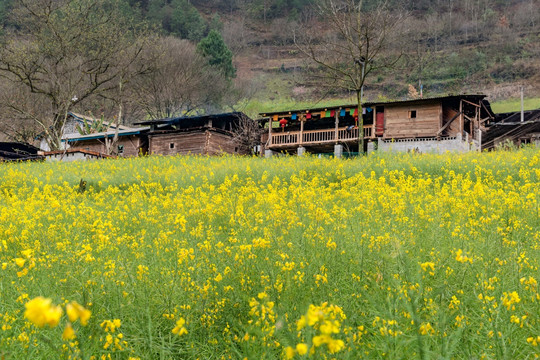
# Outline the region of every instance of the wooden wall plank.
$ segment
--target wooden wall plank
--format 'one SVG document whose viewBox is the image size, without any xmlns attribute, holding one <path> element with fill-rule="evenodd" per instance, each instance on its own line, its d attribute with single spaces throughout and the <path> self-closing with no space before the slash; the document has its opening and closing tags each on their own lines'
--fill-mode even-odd
<svg viewBox="0 0 540 360">
<path fill-rule="evenodd" d="M 117 155 L 123 157 L 139 156 L 140 145 L 141 143 L 139 138 L 133 134 L 129 136 L 120 136 L 116 146 L 120 145 L 124 145 L 124 153 Z M 70 144 L 71 148 L 80 148 L 86 150 L 94 151 L 102 153 L 106 153 L 106 148 L 104 143 L 104 139 L 93 139 L 89 140 L 79 141 Z M 118 149 L 114 149 L 115 151 Z"/>
<path fill-rule="evenodd" d="M 408 105 L 393 105 L 385 106 L 385 130 L 384 137 L 389 138 L 397 137 L 401 138 L 412 137 L 428 137 L 435 136 L 439 128 L 440 120 L 440 102 L 433 102 L 435 103 L 421 104 L 412 106 Z M 409 118 L 409 111 L 416 111 L 416 118 Z"/>
</svg>

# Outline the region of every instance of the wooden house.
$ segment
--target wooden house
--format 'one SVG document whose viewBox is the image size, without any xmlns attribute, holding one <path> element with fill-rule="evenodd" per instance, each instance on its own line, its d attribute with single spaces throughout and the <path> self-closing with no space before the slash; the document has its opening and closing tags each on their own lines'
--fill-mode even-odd
<svg viewBox="0 0 540 360">
<path fill-rule="evenodd" d="M 388 102 L 369 102 L 364 104 L 362 109 L 363 127 L 362 131 L 365 141 L 365 151 L 384 150 L 408 151 L 413 150 L 422 152 L 429 151 L 443 152 L 448 150 L 453 151 L 467 151 L 480 148 L 482 132 L 485 131 L 485 122 L 491 120 L 494 116 L 484 95 L 458 95 L 440 97 Z M 334 152 L 339 156 L 344 150 L 357 148 L 359 134 L 358 125 L 358 112 L 353 104 L 342 106 L 263 113 L 262 121 L 268 130 L 262 140 L 267 156 L 275 152 L 296 152 L 300 154 L 307 150 L 313 152 L 330 152 L 334 146 Z"/>
<path fill-rule="evenodd" d="M 112 130 L 84 135 L 76 134 L 65 135 L 62 140 L 65 149 L 76 149 L 103 154 L 113 155 L 123 157 L 128 157 L 148 154 L 148 138 L 146 134 L 150 129 L 149 127 L 143 127 L 141 128 L 125 128 L 121 130 Z M 113 140 L 117 135 L 117 140 L 115 143 Z"/>
<path fill-rule="evenodd" d="M 224 153 L 233 154 L 245 154 L 249 153 L 249 149 L 245 149 L 236 139 L 235 134 L 242 120 L 253 121 L 244 114 L 239 112 L 228 113 L 185 117 L 177 117 L 136 123 L 136 125 L 142 125 L 149 126 L 151 130 L 147 133 L 148 141 L 148 154 L 175 155 L 200 154 L 203 155 L 215 155 Z"/>
<path fill-rule="evenodd" d="M 540 109 L 523 111 L 523 118 L 520 112 L 513 112 L 496 114 L 494 119 L 486 123 L 486 133 L 482 140 L 482 150 L 492 150 L 499 147 L 516 146 L 518 147 L 524 145 L 533 144 L 540 148 Z"/>
<path fill-rule="evenodd" d="M 100 133 L 109 131 L 114 132 L 118 127 L 118 130 L 128 130 L 132 129 L 131 127 L 119 124 L 119 125 L 88 115 L 84 115 L 72 112 L 69 112 L 67 119 L 62 130 L 62 139 L 64 140 L 68 138 L 75 138 L 82 135 L 79 130 L 88 127 L 95 133 Z M 39 136 L 40 140 L 39 148 L 43 151 L 51 151 L 44 135 Z M 64 149 L 69 148 L 70 145 L 68 141 L 62 141 L 62 148 Z"/>
</svg>

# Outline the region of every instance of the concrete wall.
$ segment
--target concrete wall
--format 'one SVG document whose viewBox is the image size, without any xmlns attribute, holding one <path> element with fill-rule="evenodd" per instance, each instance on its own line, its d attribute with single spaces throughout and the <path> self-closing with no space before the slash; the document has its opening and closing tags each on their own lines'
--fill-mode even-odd
<svg viewBox="0 0 540 360">
<path fill-rule="evenodd" d="M 470 143 L 468 135 L 464 140 L 459 136 L 443 138 L 439 140 L 435 138 L 417 139 L 404 139 L 384 140 L 380 138 L 378 140 L 378 151 L 396 151 L 409 152 L 413 151 L 421 153 L 443 153 L 447 151 L 456 152 L 478 151 L 478 143 Z"/>
<path fill-rule="evenodd" d="M 99 158 L 93 155 L 77 152 L 75 153 L 55 154 L 46 156 L 46 161 L 49 162 L 53 162 L 57 161 L 68 162 L 86 160 L 94 160 Z"/>
</svg>

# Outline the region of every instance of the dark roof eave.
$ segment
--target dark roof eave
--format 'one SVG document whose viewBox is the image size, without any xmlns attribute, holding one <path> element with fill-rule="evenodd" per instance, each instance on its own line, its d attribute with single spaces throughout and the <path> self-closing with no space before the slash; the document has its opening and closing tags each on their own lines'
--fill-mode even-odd
<svg viewBox="0 0 540 360">
<path fill-rule="evenodd" d="M 487 96 L 483 94 L 466 94 L 462 95 L 449 95 L 437 97 L 414 99 L 395 101 L 371 102 L 365 102 L 362 107 L 370 107 L 378 105 L 388 105 L 410 103 L 417 103 L 434 101 L 441 100 L 456 99 L 460 98 L 471 99 L 483 99 Z M 296 109 L 283 111 L 263 112 L 258 114 L 264 118 L 262 119 L 258 119 L 258 121 L 262 121 L 269 117 L 276 115 L 291 115 L 292 113 L 311 112 L 317 112 L 329 110 L 333 110 L 347 108 L 355 108 L 359 105 L 355 104 L 343 104 L 343 105 L 319 107 L 315 108 Z"/>
<path fill-rule="evenodd" d="M 139 130 L 137 131 L 133 131 L 128 133 L 124 133 L 114 134 L 115 133 L 109 134 L 104 134 L 93 136 L 67 139 L 63 139 L 60 141 L 70 143 L 80 141 L 91 140 L 102 139 L 106 137 L 108 138 L 112 138 L 116 135 L 118 135 L 118 137 L 128 136 L 139 135 L 144 131 Z"/>
<path fill-rule="evenodd" d="M 356 108 L 358 104 L 344 104 L 342 105 L 312 108 L 297 109 L 281 111 L 265 112 L 258 114 L 264 118 L 258 119 L 256 121 L 262 121 L 271 116 L 276 115 L 290 115 L 293 113 L 300 113 L 304 112 L 305 113 L 318 112 L 330 110 L 334 110 L 346 108 Z"/>
<path fill-rule="evenodd" d="M 183 120 L 192 120 L 213 119 L 217 119 L 231 117 L 246 117 L 248 116 L 241 112 L 231 112 L 229 113 L 214 114 L 193 116 L 177 117 L 161 119 L 134 123 L 134 125 L 171 125 L 179 122 Z"/>
<path fill-rule="evenodd" d="M 399 105 L 409 103 L 417 103 L 437 101 L 447 100 L 454 99 L 470 99 L 481 100 L 487 97 L 487 95 L 481 94 L 465 94 L 463 95 L 451 95 L 435 97 L 415 99 L 402 100 L 398 101 L 374 102 L 368 102 L 364 103 L 364 106 L 369 107 L 380 105 L 395 105 L 393 104 Z"/>
</svg>

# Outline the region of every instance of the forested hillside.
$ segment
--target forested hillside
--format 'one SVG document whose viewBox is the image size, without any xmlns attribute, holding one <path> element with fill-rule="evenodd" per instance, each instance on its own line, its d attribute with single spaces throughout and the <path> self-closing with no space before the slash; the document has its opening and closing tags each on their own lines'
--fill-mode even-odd
<svg viewBox="0 0 540 360">
<path fill-rule="evenodd" d="M 59 129 L 67 111 L 98 114 L 126 123 L 139 119 L 232 109 L 246 111 L 252 115 L 271 107 L 349 98 L 354 94 L 351 88 L 335 86 L 322 75 L 324 69 L 304 52 L 298 42 L 311 30 L 310 44 L 315 44 L 315 52 L 328 51 L 328 44 L 340 39 L 327 15 L 318 6 L 323 0 L 99 0 L 0 0 L 0 14 L 2 46 L 0 62 L 0 110 L 9 120 L 2 131 L 20 139 L 28 138 L 52 126 Z M 378 10 L 399 23 L 391 32 L 392 41 L 385 45 L 380 59 L 396 58 L 391 67 L 377 65 L 376 59 L 364 78 L 366 99 L 407 97 L 411 90 L 429 95 L 463 92 L 486 92 L 494 100 L 515 98 L 523 84 L 529 97 L 537 97 L 540 86 L 540 6 L 539 0 L 364 0 L 359 14 L 369 20 Z M 342 67 L 353 61 L 344 59 Z"/>
</svg>

